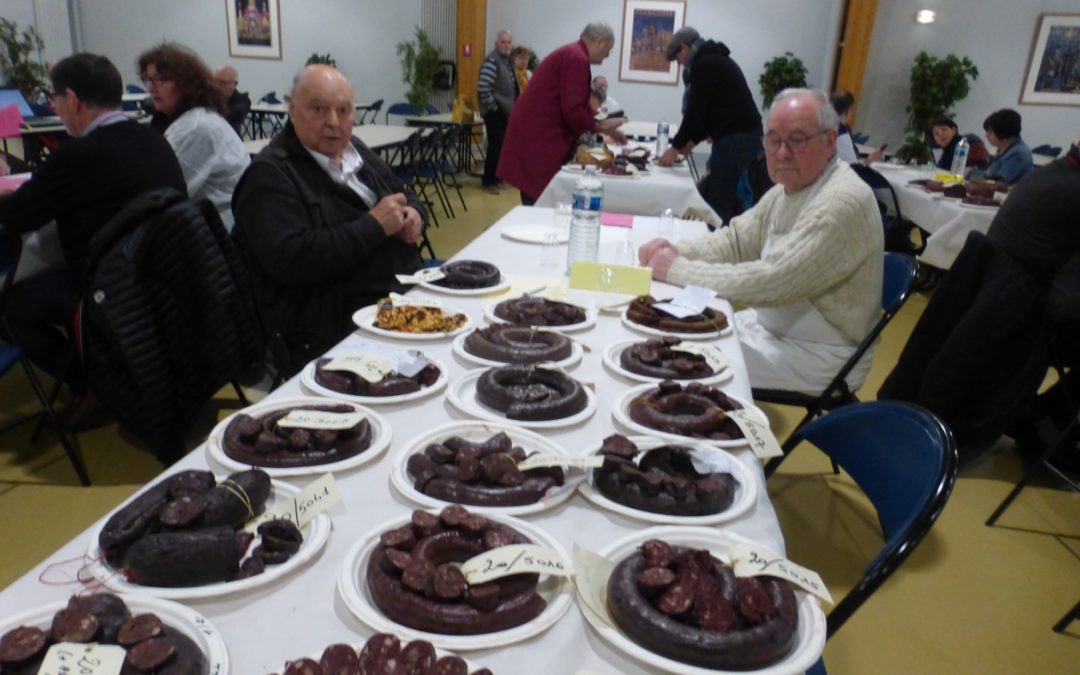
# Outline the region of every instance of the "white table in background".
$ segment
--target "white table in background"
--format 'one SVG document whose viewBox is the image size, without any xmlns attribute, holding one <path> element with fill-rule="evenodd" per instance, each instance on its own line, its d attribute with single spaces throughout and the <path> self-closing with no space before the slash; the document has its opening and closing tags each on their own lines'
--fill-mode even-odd
<svg viewBox="0 0 1080 675">
<path fill-rule="evenodd" d="M 353 134 L 372 150 L 379 151 L 401 144 L 418 130 L 410 127 L 391 125 L 358 125 L 353 127 Z M 244 146 L 250 155 L 258 154 L 271 140 L 264 138 L 244 141 Z"/>
<path fill-rule="evenodd" d="M 266 587 L 222 598 L 186 602 L 216 626 L 227 642 L 233 674 L 279 672 L 286 660 L 318 652 L 333 642 L 358 643 L 374 632 L 352 616 L 336 592 L 336 581 L 347 552 L 358 538 L 415 508 L 389 486 L 389 475 L 396 456 L 417 434 L 453 419 L 465 419 L 440 394 L 411 403 L 376 407 L 391 423 L 395 435 L 388 452 L 376 462 L 335 476 L 344 502 L 332 509 L 333 531 L 324 550 L 309 565 Z M 577 606 L 573 606 L 550 629 L 524 642 L 500 648 L 466 652 L 467 658 L 498 673 L 574 673 L 581 669 L 603 674 L 655 674 L 661 671 L 639 665 L 608 645 L 586 623 Z M 601 315 L 594 328 L 572 335 L 593 347 L 571 375 L 596 384 L 597 413 L 584 424 L 543 433 L 575 455 L 617 430 L 609 412 L 614 402 L 632 383 L 616 379 L 602 366 L 601 347 L 615 341 L 639 337 L 624 328 L 617 316 Z M 569 552 L 575 542 L 595 550 L 648 525 L 600 510 L 578 494 L 562 505 L 526 519 L 554 536 Z M 517 207 L 463 249 L 459 257 L 495 261 L 504 272 L 527 277 L 537 274 L 539 246 L 504 239 L 499 232 L 508 225 L 551 224 L 551 209 Z M 90 529 L 74 538 L 0 593 L 0 616 L 7 616 L 69 597 L 79 587 L 43 584 L 38 578 L 48 565 L 79 558 L 87 551 Z M 757 502 L 746 515 L 717 527 L 749 537 L 782 552 L 783 538 L 765 488 L 760 462 L 747 450 L 737 450 L 734 454 L 750 469 L 758 488 Z M 625 236 L 639 244 L 656 235 L 657 218 L 636 217 L 633 229 L 604 227 L 601 236 L 601 259 Z M 452 355 L 450 340 L 439 342 L 394 342 L 399 346 L 419 348 L 448 367 L 451 384 L 472 368 Z M 750 388 L 737 339 L 733 334 L 714 342 L 731 357 L 735 377 L 722 386 L 734 394 L 749 398 Z M 492 299 L 432 295 L 468 313 L 476 323 L 482 323 L 483 309 Z M 203 446 L 180 461 L 172 470 L 209 467 Z M 270 395 L 273 400 L 303 393 L 295 377 Z M 680 222 L 676 227 L 688 234 L 706 229 L 702 223 Z M 653 292 L 670 293 L 672 287 L 657 283 Z M 290 479 L 291 484 L 304 484 L 307 479 Z"/>
</svg>

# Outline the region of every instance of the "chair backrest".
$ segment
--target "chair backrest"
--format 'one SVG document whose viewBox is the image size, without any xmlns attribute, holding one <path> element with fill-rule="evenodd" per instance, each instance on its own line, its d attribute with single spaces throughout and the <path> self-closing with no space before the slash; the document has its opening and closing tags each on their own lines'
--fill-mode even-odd
<svg viewBox="0 0 1080 675">
<path fill-rule="evenodd" d="M 147 93 L 145 89 L 141 86 L 134 84 L 128 84 L 124 87 L 128 93 L 135 94 Z"/>
<path fill-rule="evenodd" d="M 874 190 L 880 201 L 882 195 L 887 195 L 892 203 L 881 202 L 886 206 L 886 210 L 894 214 L 897 221 L 903 220 L 897 195 L 891 183 L 879 172 L 871 167 L 859 163 L 855 163 L 850 165 L 857 175 Z M 887 230 L 891 226 L 892 220 L 883 217 L 883 227 Z"/>
<path fill-rule="evenodd" d="M 952 491 L 958 470 L 957 450 L 951 432 L 936 415 L 915 405 L 894 401 L 875 401 L 844 406 L 808 423 L 794 432 L 797 438 L 812 443 L 844 469 L 864 493 L 876 511 L 884 533 L 885 543 L 865 569 L 861 580 L 829 614 L 827 635 L 831 636 L 899 566 L 911 553 L 939 516 Z"/>
<path fill-rule="evenodd" d="M 357 121 L 357 124 L 373 124 L 377 122 L 377 115 L 381 108 L 383 103 L 383 99 L 379 99 L 374 102 L 365 106 L 360 106 L 357 108 L 360 112 L 360 116 Z"/>
<path fill-rule="evenodd" d="M 409 116 L 415 116 L 419 114 L 419 112 L 416 107 L 409 103 L 405 102 L 399 102 L 390 105 L 387 109 L 385 115 L 386 123 L 389 124 L 389 119 L 390 115 Z"/>
<path fill-rule="evenodd" d="M 1053 157 L 1057 157 L 1062 151 L 1062 146 L 1052 146 L 1048 144 L 1043 144 L 1031 149 L 1032 154 L 1038 154 Z"/>
<path fill-rule="evenodd" d="M 277 96 L 275 91 L 270 91 L 259 98 L 259 102 L 273 104 L 277 104 L 281 103 Z"/>
<path fill-rule="evenodd" d="M 426 109 L 428 114 L 439 114 L 439 109 L 434 105 L 428 102 Z"/>
</svg>

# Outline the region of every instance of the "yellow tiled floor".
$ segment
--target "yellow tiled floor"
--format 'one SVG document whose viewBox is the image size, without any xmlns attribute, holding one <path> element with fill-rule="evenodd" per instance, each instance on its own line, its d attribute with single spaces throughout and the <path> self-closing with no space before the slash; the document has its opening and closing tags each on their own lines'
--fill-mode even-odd
<svg viewBox="0 0 1080 675">
<path fill-rule="evenodd" d="M 1080 671 L 1080 621 L 1064 635 L 1054 634 L 1049 627 L 1080 599 L 1080 498 L 1050 479 L 1026 490 L 993 529 L 982 524 L 1018 478 L 1023 466 L 1006 442 L 1001 448 L 962 473 L 945 512 L 914 554 L 826 645 L 825 660 L 830 673 L 1063 673 Z M 0 432 L 0 586 L 6 586 L 159 472 L 158 463 L 119 434 L 115 426 L 81 435 L 79 440 L 94 486 L 81 489 L 61 449 L 47 431 L 35 445 L 29 442 L 32 422 Z M 843 595 L 881 544 L 872 511 L 846 476 L 833 476 L 824 457 L 811 447 L 801 447 L 768 483 L 792 558 L 821 573 L 835 598 Z M 496 197 L 481 191 L 475 178 L 466 180 L 468 210 L 430 233 L 438 255 L 448 257 L 519 202 L 517 192 L 509 188 Z M 927 300 L 916 294 L 893 321 L 875 350 L 874 366 L 860 397 L 870 399 L 891 367 Z M 0 381 L 0 425 L 12 414 L 31 414 L 36 410 L 33 394 L 17 369 Z M 235 395 L 226 387 L 189 438 L 189 448 L 198 444 L 215 422 L 236 406 Z M 798 420 L 791 408 L 767 407 L 780 438 Z"/>
</svg>

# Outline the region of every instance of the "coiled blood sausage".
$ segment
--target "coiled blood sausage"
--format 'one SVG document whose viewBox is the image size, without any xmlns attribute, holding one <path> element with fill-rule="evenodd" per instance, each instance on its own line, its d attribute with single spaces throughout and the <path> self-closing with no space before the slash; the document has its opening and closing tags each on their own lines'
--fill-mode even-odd
<svg viewBox="0 0 1080 675">
<path fill-rule="evenodd" d="M 742 430 L 726 415 L 727 411 L 741 409 L 741 405 L 728 397 L 718 389 L 695 382 L 683 386 L 673 381 L 664 381 L 654 388 L 633 399 L 628 406 L 628 413 L 631 419 L 651 429 L 684 436 L 714 440 L 727 440 L 743 438 Z"/>
<path fill-rule="evenodd" d="M 472 635 L 501 631 L 530 621 L 544 610 L 546 602 L 536 591 L 538 574 L 515 574 L 476 585 L 470 585 L 456 565 L 490 549 L 513 544 L 530 543 L 529 539 L 512 528 L 471 513 L 459 505 L 447 506 L 439 515 L 415 510 L 409 524 L 383 533 L 368 562 L 366 573 L 367 586 L 374 605 L 391 620 L 417 630 L 449 635 Z"/>
<path fill-rule="evenodd" d="M 452 289 L 471 289 L 484 288 L 498 285 L 501 278 L 500 270 L 496 266 L 489 263 L 475 260 L 461 260 L 443 264 L 440 269 L 446 276 L 430 283 Z"/>
<path fill-rule="evenodd" d="M 379 397 L 409 394 L 430 386 L 439 379 L 441 372 L 438 367 L 429 361 L 425 367 L 413 376 L 407 376 L 395 371 L 389 373 L 379 381 L 371 382 L 353 372 L 342 370 L 325 369 L 325 365 L 331 362 L 331 358 L 321 358 L 316 361 L 314 378 L 317 383 L 331 390 L 350 395 Z"/>
<path fill-rule="evenodd" d="M 707 307 L 700 314 L 684 318 L 675 317 L 654 307 L 655 303 L 667 301 L 658 300 L 649 295 L 645 295 L 634 299 L 627 309 L 626 316 L 629 321 L 652 328 L 674 333 L 707 333 L 721 331 L 729 325 L 726 315 L 721 311 Z"/>
<path fill-rule="evenodd" d="M 648 540 L 636 551 L 616 565 L 607 584 L 607 606 L 618 627 L 634 642 L 655 653 L 684 663 L 716 669 L 752 669 L 765 667 L 780 660 L 791 651 L 797 640 L 798 613 L 795 594 L 787 581 L 770 577 L 736 578 L 730 568 L 711 556 L 708 551 L 669 545 L 661 540 Z"/>
<path fill-rule="evenodd" d="M 551 331 L 539 331 L 529 327 L 506 324 L 494 324 L 474 331 L 464 339 L 464 347 L 467 352 L 488 360 L 513 364 L 531 364 L 549 361 L 560 361 L 569 357 L 572 352 L 572 344 L 567 336 Z"/>
<path fill-rule="evenodd" d="M 629 345 L 621 351 L 619 357 L 620 365 L 628 371 L 649 377 L 676 380 L 688 380 L 705 378 L 714 375 L 714 371 L 703 355 L 676 349 L 683 342 L 680 338 L 673 336 L 666 336 Z"/>
<path fill-rule="evenodd" d="M 494 307 L 493 312 L 496 317 L 513 324 L 523 326 L 566 326 L 585 322 L 587 318 L 585 310 L 577 305 L 536 297 L 523 297 L 500 302 Z"/>
<path fill-rule="evenodd" d="M 277 422 L 295 409 L 335 412 L 355 412 L 352 406 L 341 404 L 302 406 L 271 412 L 256 418 L 239 412 L 226 427 L 222 444 L 224 452 L 232 459 L 251 465 L 276 468 L 283 467 L 308 466 L 336 462 L 359 454 L 370 447 L 372 436 L 371 423 L 365 418 L 354 427 L 338 431 L 325 429 L 310 430 L 293 427 L 278 427 Z"/>
<path fill-rule="evenodd" d="M 525 365 L 512 365 L 487 370 L 477 379 L 476 390 L 477 400 L 489 407 L 506 414 L 509 419 L 528 420 L 549 420 L 569 417 L 585 409 L 588 402 L 587 396 L 581 384 L 565 374 L 557 371 Z"/>
</svg>

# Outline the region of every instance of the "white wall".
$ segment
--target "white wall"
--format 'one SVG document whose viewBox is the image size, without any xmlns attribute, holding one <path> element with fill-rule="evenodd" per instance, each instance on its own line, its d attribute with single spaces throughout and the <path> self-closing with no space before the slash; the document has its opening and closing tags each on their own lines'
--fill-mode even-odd
<svg viewBox="0 0 1080 675">
<path fill-rule="evenodd" d="M 411 38 L 420 16 L 420 0 L 280 0 L 282 60 L 236 58 L 229 56 L 224 0 L 95 0 L 79 2 L 82 50 L 104 54 L 115 62 L 126 82 L 138 82 L 135 61 L 141 51 L 163 40 L 174 40 L 193 48 L 212 69 L 228 61 L 239 70 L 240 88 L 256 99 L 272 89 L 281 96 L 288 90 L 293 77 L 312 53 L 331 54 L 353 85 L 360 103 L 383 97 L 388 103 L 403 100 L 404 88 L 395 44 Z"/>
<path fill-rule="evenodd" d="M 801 59 L 808 68 L 808 82 L 815 87 L 827 86 L 831 77 L 841 0 L 754 0 L 686 0 L 686 24 L 695 27 L 703 37 L 725 43 L 743 71 L 756 101 L 761 104 L 760 88 L 757 82 L 766 61 L 790 51 Z M 616 43 L 611 55 L 603 64 L 593 67 L 593 75 L 605 75 L 609 81 L 609 92 L 627 112 L 631 119 L 652 120 L 664 118 L 676 123 L 680 118 L 682 87 L 618 81 L 624 1 L 620 0 L 536 0 L 489 0 L 487 33 L 492 44 L 496 31 L 505 27 L 513 33 L 515 42 L 529 46 L 541 58 L 560 46 L 575 41 L 587 22 L 602 21 L 611 25 L 616 34 Z"/>
<path fill-rule="evenodd" d="M 66 0 L 0 0 L 0 16 L 14 22 L 20 31 L 34 26 L 46 45 L 44 51 L 41 55 L 42 61 L 49 60 L 55 61 L 71 52 L 71 39 Z"/>
<path fill-rule="evenodd" d="M 872 143 L 888 141 L 891 148 L 899 148 L 903 141 L 910 87 L 910 70 L 916 55 L 923 50 L 940 58 L 950 53 L 970 58 L 981 72 L 967 98 L 956 106 L 956 120 L 961 132 L 982 134 L 982 122 L 992 112 L 1001 108 L 1013 108 L 1022 115 L 1022 136 L 1030 146 L 1046 143 L 1068 147 L 1080 134 L 1080 107 L 1020 105 L 1019 98 L 1038 17 L 1042 13 L 1080 13 L 1080 0 L 891 0 L 879 3 L 866 75 L 855 129 L 870 134 Z M 921 25 L 914 22 L 916 11 L 924 8 L 936 10 L 937 18 L 934 24 Z"/>
</svg>

